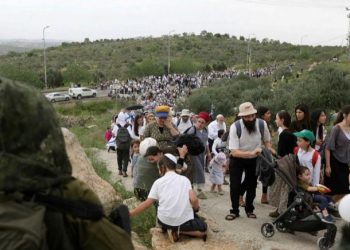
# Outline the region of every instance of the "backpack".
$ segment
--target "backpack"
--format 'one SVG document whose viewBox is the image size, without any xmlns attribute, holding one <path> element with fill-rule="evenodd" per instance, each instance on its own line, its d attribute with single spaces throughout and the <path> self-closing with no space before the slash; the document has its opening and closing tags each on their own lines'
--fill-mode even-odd
<svg viewBox="0 0 350 250">
<path fill-rule="evenodd" d="M 117 124 L 118 128 L 119 128 L 117 132 L 116 139 L 116 141 L 117 149 L 126 150 L 130 149 L 131 139 L 131 137 L 127 128 L 128 128 L 129 124 L 124 124 L 126 125 L 122 126 L 119 124 Z"/>
<path fill-rule="evenodd" d="M 312 157 L 312 164 L 314 168 L 316 164 L 319 156 L 320 155 L 318 151 L 316 150 L 314 150 Z M 297 155 L 299 151 L 300 148 L 299 147 L 295 147 L 294 150 L 294 154 Z"/>
<path fill-rule="evenodd" d="M 70 238 L 69 228 L 66 224 L 65 213 L 83 219 L 98 220 L 102 218 L 103 214 L 102 206 L 84 201 L 65 199 L 55 195 L 47 195 L 37 194 L 30 196 L 19 193 L 5 195 L 0 193 L 0 249 L 3 250 L 56 250 L 65 249 L 69 250 L 78 249 L 77 245 L 73 244 L 74 239 Z"/>
<path fill-rule="evenodd" d="M 177 147 L 181 147 L 184 145 L 186 145 L 188 147 L 188 151 L 190 155 L 197 155 L 201 154 L 205 151 L 205 147 L 203 143 L 199 137 L 197 136 L 196 135 L 196 128 L 197 127 L 193 126 L 184 131 L 184 134 L 180 135 L 175 142 Z M 188 134 L 188 131 L 192 128 L 194 128 L 194 133 L 190 134 Z"/>
<path fill-rule="evenodd" d="M 258 123 L 259 129 L 261 136 L 263 142 L 264 130 L 264 121 L 262 119 L 258 118 Z M 240 120 L 238 120 L 234 122 L 236 128 L 236 132 L 239 139 L 240 139 L 242 131 L 241 124 L 240 125 Z"/>
</svg>

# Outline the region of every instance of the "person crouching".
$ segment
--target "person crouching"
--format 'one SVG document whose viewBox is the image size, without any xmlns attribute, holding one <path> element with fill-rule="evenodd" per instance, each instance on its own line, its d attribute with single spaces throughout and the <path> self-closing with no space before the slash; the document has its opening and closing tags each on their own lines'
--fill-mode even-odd
<svg viewBox="0 0 350 250">
<path fill-rule="evenodd" d="M 190 181 L 186 177 L 179 175 L 175 172 L 177 161 L 176 157 L 172 154 L 166 153 L 161 158 L 159 162 L 159 170 L 162 177 L 155 181 L 151 189 L 147 199 L 134 209 L 130 211 L 130 217 L 134 216 L 140 213 L 152 205 L 156 201 L 160 202 L 157 213 L 157 219 L 164 232 L 167 231 L 171 242 L 175 242 L 179 240 L 179 234 L 203 238 L 204 242 L 206 240 L 207 232 L 207 224 L 194 216 L 194 211 L 198 211 L 199 207 L 199 201 L 192 189 Z"/>
</svg>

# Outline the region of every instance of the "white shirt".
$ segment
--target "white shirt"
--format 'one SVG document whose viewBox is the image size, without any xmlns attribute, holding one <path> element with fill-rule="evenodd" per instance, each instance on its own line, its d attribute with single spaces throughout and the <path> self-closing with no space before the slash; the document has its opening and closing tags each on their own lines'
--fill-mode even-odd
<svg viewBox="0 0 350 250">
<path fill-rule="evenodd" d="M 212 148 L 212 152 L 215 156 L 216 155 L 220 152 L 222 152 L 222 149 L 224 147 L 226 148 L 227 146 L 225 142 L 223 142 L 221 138 L 216 138 L 213 143 Z M 217 149 L 217 147 L 220 147 L 221 149 L 221 151 L 218 152 Z"/>
<path fill-rule="evenodd" d="M 192 126 L 192 123 L 190 119 L 187 120 L 187 122 L 183 122 L 183 121 L 181 118 L 179 125 L 177 127 L 180 134 L 183 134 L 184 132 L 185 131 Z"/>
<path fill-rule="evenodd" d="M 154 182 L 150 191 L 148 198 L 154 199 L 159 201 L 158 214 L 157 216 L 161 222 L 171 226 L 179 226 L 184 223 L 194 218 L 193 211 L 189 198 L 189 192 L 192 188 L 191 189 L 191 184 L 187 177 L 179 175 L 172 171 L 168 171 L 165 175 Z"/>
<path fill-rule="evenodd" d="M 300 148 L 299 149 L 297 155 L 299 160 L 300 166 L 304 166 L 306 167 L 310 170 L 311 176 L 311 182 L 312 186 L 319 184 L 320 176 L 321 161 L 321 157 L 319 156 L 315 165 L 316 166 L 313 166 L 312 161 L 312 157 L 315 150 L 314 149 L 311 151 L 306 151 Z"/>
<path fill-rule="evenodd" d="M 226 123 L 224 122 L 221 124 L 216 121 L 218 120 L 213 120 L 208 126 L 208 138 L 214 140 L 218 137 L 218 130 L 223 129 L 226 133 Z"/>
<path fill-rule="evenodd" d="M 249 134 L 248 130 L 247 129 L 244 124 L 242 119 L 239 120 L 241 127 L 241 136 L 239 139 L 238 137 L 235 123 L 232 124 L 230 128 L 229 137 L 229 148 L 230 150 L 234 150 L 238 149 L 245 152 L 254 150 L 257 148 L 262 146 L 262 137 L 260 131 L 258 122 L 259 122 L 257 118 L 256 120 L 255 127 L 255 131 Z M 263 141 L 266 142 L 271 141 L 271 138 L 270 133 L 268 129 L 267 124 L 265 121 L 263 121 L 264 125 L 264 130 Z M 257 156 L 253 156 L 252 158 L 256 157 Z"/>
</svg>

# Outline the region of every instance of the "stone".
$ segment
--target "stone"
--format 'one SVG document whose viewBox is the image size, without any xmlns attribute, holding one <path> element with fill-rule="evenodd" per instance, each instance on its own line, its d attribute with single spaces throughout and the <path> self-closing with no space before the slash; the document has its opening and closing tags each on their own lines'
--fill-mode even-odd
<svg viewBox="0 0 350 250">
<path fill-rule="evenodd" d="M 154 250 L 165 250 L 163 249 L 172 250 L 180 250 L 184 249 L 199 250 L 234 250 L 239 249 L 235 245 L 230 239 L 221 237 L 219 234 L 214 234 L 209 231 L 208 233 L 208 237 L 206 242 L 199 238 L 193 238 L 186 236 L 181 235 L 179 241 L 175 243 L 171 243 L 166 233 L 163 233 L 160 228 L 151 228 L 152 240 L 152 246 Z"/>
<path fill-rule="evenodd" d="M 96 193 L 100 200 L 105 210 L 106 214 L 109 214 L 114 205 L 120 201 L 121 199 L 117 194 L 113 187 L 109 183 L 98 176 L 95 171 L 91 163 L 84 150 L 80 144 L 76 136 L 67 129 L 62 127 L 62 130 L 66 146 L 66 150 L 73 169 L 73 176 L 78 179 L 82 180 L 84 182 Z"/>
</svg>

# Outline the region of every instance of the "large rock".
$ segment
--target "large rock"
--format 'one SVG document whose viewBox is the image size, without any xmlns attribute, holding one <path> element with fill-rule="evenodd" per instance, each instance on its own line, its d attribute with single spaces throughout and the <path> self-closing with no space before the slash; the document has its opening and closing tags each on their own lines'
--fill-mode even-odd
<svg viewBox="0 0 350 250">
<path fill-rule="evenodd" d="M 99 177 L 96 173 L 90 161 L 75 135 L 65 128 L 62 128 L 63 135 L 65 140 L 66 148 L 67 153 L 72 166 L 73 172 L 73 176 L 85 182 L 98 196 L 101 201 L 104 208 L 108 215 L 112 208 L 121 199 L 111 185 L 107 182 Z"/>
</svg>

